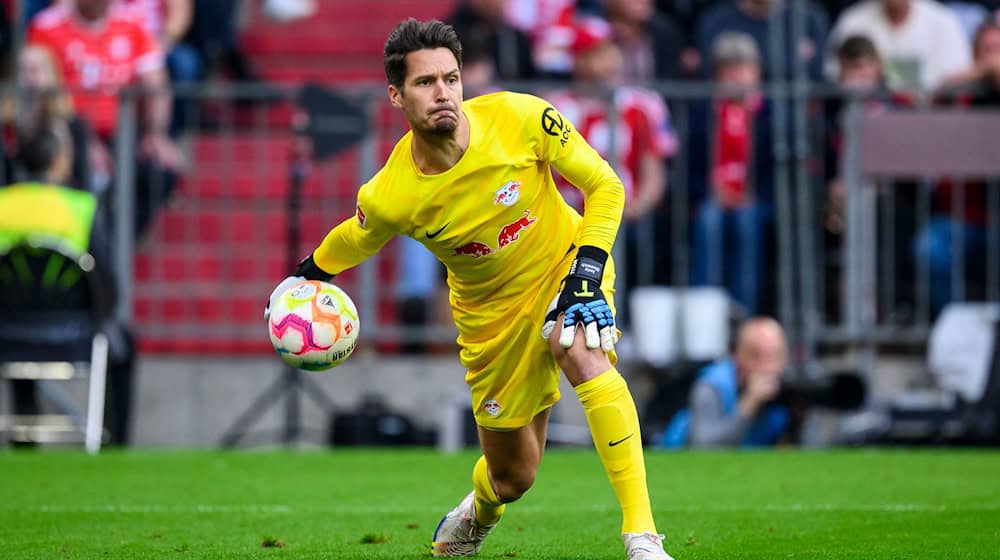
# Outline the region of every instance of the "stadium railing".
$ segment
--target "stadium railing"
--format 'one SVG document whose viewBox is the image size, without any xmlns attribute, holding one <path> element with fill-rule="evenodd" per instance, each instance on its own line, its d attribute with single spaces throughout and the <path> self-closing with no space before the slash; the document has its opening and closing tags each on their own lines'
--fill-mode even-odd
<svg viewBox="0 0 1000 560">
<path fill-rule="evenodd" d="M 923 345 L 934 313 L 928 263 L 915 258 L 913 243 L 938 210 L 931 201 L 942 180 L 963 170 L 952 168 L 930 169 L 913 160 L 913 182 L 890 181 L 875 167 L 891 140 L 877 135 L 889 118 L 907 118 L 891 109 L 884 118 L 865 112 L 866 100 L 830 88 L 771 82 L 762 89 L 775 108 L 768 116 L 772 137 L 768 170 L 773 190 L 773 224 L 764 242 L 764 260 L 758 310 L 776 315 L 789 331 L 795 363 L 816 368 L 823 352 L 882 346 Z M 286 272 L 288 221 L 284 211 L 293 156 L 302 142 L 292 126 L 298 115 L 297 89 L 234 84 L 207 88 L 178 88 L 175 93 L 194 101 L 181 141 L 190 160 L 176 193 L 143 239 L 117 234 L 117 265 L 125 295 L 117 314 L 136 323 L 145 352 L 269 352 L 260 319 L 264 296 Z M 633 256 L 616 247 L 620 286 L 662 285 L 681 290 L 691 284 L 693 218 L 706 185 L 696 183 L 687 156 L 699 141 L 701 150 L 711 155 L 713 135 L 692 131 L 706 102 L 725 93 L 712 83 L 649 83 L 666 99 L 680 151 L 670 162 L 667 197 L 656 213 L 636 224 L 640 240 Z M 310 163 L 302 195 L 300 257 L 317 244 L 330 227 L 353 212 L 355 189 L 373 175 L 406 127 L 403 118 L 383 101 L 383 87 L 366 84 L 335 88 L 362 110 L 369 125 L 361 142 L 332 157 Z M 404 342 L 415 340 L 440 349 L 452 346 L 455 332 L 446 322 L 415 328 L 399 321 L 395 283 L 400 249 L 395 241 L 362 266 L 337 278 L 367 316 L 362 341 L 379 352 L 396 352 Z M 986 185 L 984 201 L 972 200 L 965 189 L 952 189 L 952 216 L 959 217 L 970 204 L 980 204 L 984 242 L 975 252 L 951 260 L 951 299 L 999 299 L 1000 284 L 1000 192 L 996 187 L 1000 171 L 976 175 Z M 826 145 L 832 124 L 824 115 L 826 103 L 837 98 L 845 105 L 841 174 L 846 184 L 842 230 L 825 229 L 821 221 L 829 211 Z M 118 177 L 134 177 L 141 94 L 123 92 L 114 165 Z M 944 113 L 920 106 L 905 109 L 906 117 L 943 119 L 952 132 L 940 138 L 954 147 L 980 117 L 977 108 Z M 133 190 L 113 189 L 117 209 L 134 207 Z M 520 91 L 544 92 L 559 84 L 508 84 Z M 130 212 L 117 212 L 117 231 L 131 231 Z M 619 140 L 618 119 L 610 119 L 610 154 Z M 956 227 L 951 241 L 953 250 L 963 244 L 964 229 Z M 873 172 L 880 177 L 876 189 L 861 189 Z M 961 155 L 961 150 L 941 151 L 943 161 Z M 625 309 L 626 290 L 621 290 L 619 309 Z M 894 165 L 911 166 L 897 158 Z"/>
</svg>

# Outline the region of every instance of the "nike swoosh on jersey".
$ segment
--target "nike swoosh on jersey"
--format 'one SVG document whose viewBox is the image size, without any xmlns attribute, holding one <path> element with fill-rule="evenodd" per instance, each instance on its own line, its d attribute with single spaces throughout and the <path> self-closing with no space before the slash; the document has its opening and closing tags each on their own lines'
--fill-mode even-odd
<svg viewBox="0 0 1000 560">
<path fill-rule="evenodd" d="M 608 447 L 613 447 L 618 445 L 633 437 L 634 433 L 616 441 L 609 441 Z"/>
<path fill-rule="evenodd" d="M 433 233 L 429 232 L 424 233 L 428 239 L 433 239 L 441 233 L 449 224 L 450 226 L 450 222 L 449 222 Z"/>
</svg>

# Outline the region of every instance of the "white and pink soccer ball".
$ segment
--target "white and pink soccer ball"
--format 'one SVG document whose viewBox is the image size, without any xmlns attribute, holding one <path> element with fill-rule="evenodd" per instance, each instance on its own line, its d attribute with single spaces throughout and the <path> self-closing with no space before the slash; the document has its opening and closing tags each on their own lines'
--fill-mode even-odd
<svg viewBox="0 0 1000 560">
<path fill-rule="evenodd" d="M 293 285 L 280 296 L 271 310 L 268 321 L 269 336 L 274 348 L 285 362 L 297 368 L 310 371 L 319 371 L 333 368 L 347 359 L 356 347 L 360 326 L 359 316 L 355 305 L 349 296 L 340 288 L 327 282 L 308 280 Z"/>
</svg>

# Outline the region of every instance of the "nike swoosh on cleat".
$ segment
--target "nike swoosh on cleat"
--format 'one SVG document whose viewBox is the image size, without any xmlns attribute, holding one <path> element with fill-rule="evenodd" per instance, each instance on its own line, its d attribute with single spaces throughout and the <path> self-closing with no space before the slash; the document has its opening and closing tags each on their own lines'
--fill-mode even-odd
<svg viewBox="0 0 1000 560">
<path fill-rule="evenodd" d="M 429 232 L 424 233 L 428 239 L 432 239 L 438 236 L 449 224 L 450 226 L 450 222 L 440 228 L 440 229 L 433 233 Z"/>
<path fill-rule="evenodd" d="M 633 437 L 634 433 L 616 441 L 609 441 L 608 447 L 612 447 L 616 446 Z"/>
</svg>

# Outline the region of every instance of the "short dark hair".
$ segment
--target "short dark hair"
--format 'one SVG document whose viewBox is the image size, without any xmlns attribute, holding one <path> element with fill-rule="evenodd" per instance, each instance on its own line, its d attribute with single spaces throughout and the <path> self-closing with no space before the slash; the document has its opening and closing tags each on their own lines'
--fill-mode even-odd
<svg viewBox="0 0 1000 560">
<path fill-rule="evenodd" d="M 462 64 L 462 47 L 457 35 L 452 26 L 438 20 L 420 21 L 410 18 L 399 23 L 390 34 L 384 46 L 384 64 L 387 82 L 397 88 L 402 89 L 407 74 L 406 57 L 409 53 L 424 49 L 446 48 L 450 50 L 461 68 Z"/>
<path fill-rule="evenodd" d="M 863 35 L 852 35 L 843 41 L 837 49 L 837 56 L 838 60 L 848 62 L 857 62 L 865 59 L 880 60 L 877 48 L 871 39 Z"/>
<path fill-rule="evenodd" d="M 41 177 L 47 173 L 62 150 L 62 144 L 56 133 L 49 126 L 35 126 L 17 129 L 17 142 L 18 146 L 16 160 L 27 174 L 33 178 Z"/>
</svg>

